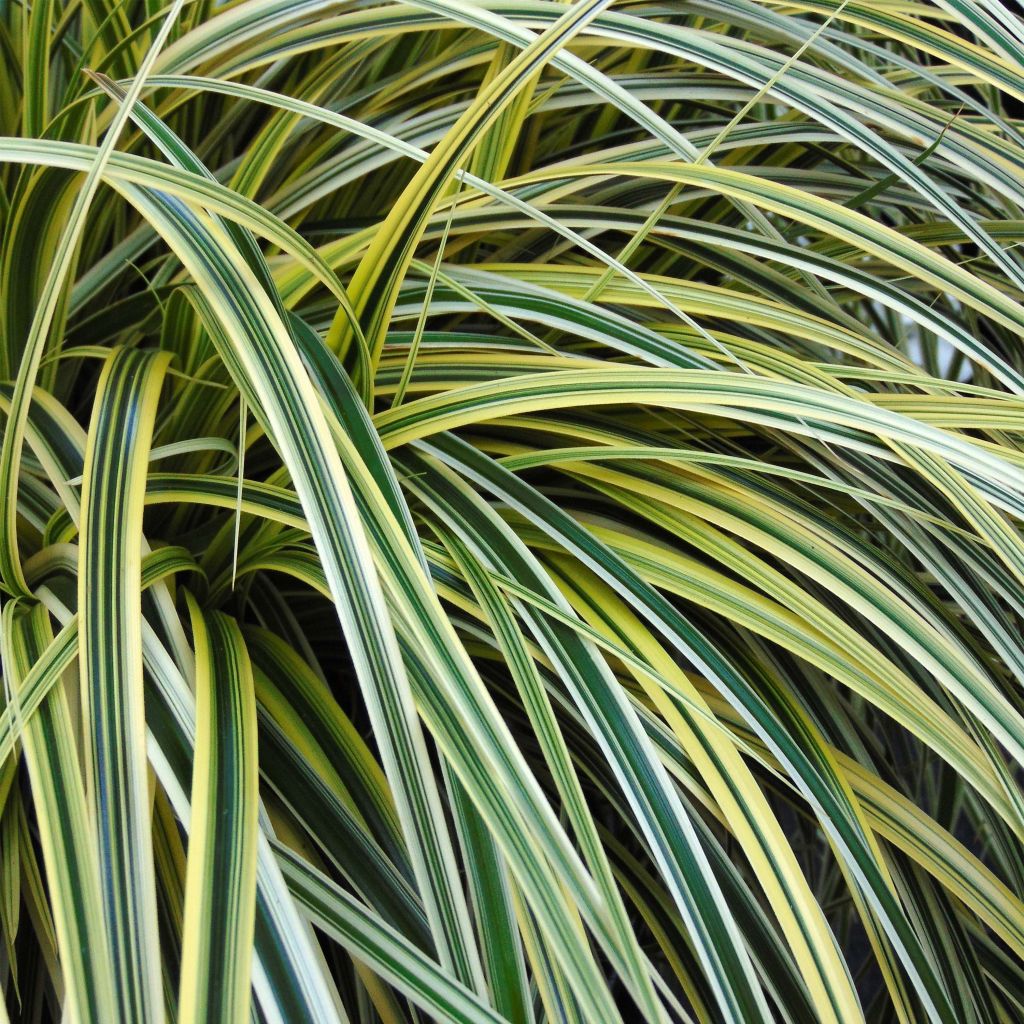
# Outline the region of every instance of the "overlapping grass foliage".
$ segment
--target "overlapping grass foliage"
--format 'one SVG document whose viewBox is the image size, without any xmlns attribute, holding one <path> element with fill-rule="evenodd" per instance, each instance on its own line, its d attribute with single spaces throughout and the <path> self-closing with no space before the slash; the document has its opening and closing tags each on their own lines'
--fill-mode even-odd
<svg viewBox="0 0 1024 1024">
<path fill-rule="evenodd" d="M 0 1019 L 65 1022 L 700 1022 L 1013 1024 L 1024 1019 L 1024 444 L 1024 24 L 1001 0 L 412 0 L 402 3 L 350 0 L 14 0 L 0 4 L 0 558 L 4 708 L 0 720 Z"/>
</svg>

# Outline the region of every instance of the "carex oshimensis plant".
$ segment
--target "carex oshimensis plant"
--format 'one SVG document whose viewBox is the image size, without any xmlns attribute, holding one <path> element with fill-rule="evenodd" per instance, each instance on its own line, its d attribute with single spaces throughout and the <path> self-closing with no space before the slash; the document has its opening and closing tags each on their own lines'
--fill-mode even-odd
<svg viewBox="0 0 1024 1024">
<path fill-rule="evenodd" d="M 675 1024 L 1010 1024 L 1024 1020 L 1024 260 L 1024 22 L 1004 0 L 234 0 L 37 0 L 0 4 L 0 653 L 0 1019 L 29 1022 Z"/>
</svg>

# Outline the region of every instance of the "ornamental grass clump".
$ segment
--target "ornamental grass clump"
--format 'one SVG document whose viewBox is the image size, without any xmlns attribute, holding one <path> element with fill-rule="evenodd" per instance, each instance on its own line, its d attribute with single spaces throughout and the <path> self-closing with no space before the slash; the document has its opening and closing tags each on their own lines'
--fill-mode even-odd
<svg viewBox="0 0 1024 1024">
<path fill-rule="evenodd" d="M 0 656 L 0 1023 L 499 1024 L 1014 1024 L 1024 1019 L 1024 186 L 1024 21 L 1003 0 L 310 0 L 40 0 L 0 3 Z"/>
</svg>

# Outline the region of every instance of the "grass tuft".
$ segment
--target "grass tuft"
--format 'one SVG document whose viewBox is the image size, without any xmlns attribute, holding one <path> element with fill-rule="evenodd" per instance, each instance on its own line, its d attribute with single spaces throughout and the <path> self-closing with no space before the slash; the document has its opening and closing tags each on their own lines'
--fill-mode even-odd
<svg viewBox="0 0 1024 1024">
<path fill-rule="evenodd" d="M 330 0 L 65 0 L 0 6 L 0 1023 L 589 1024 L 1015 1024 L 1024 1016 L 1024 20 L 1004 0 L 680 0 Z"/>
</svg>

